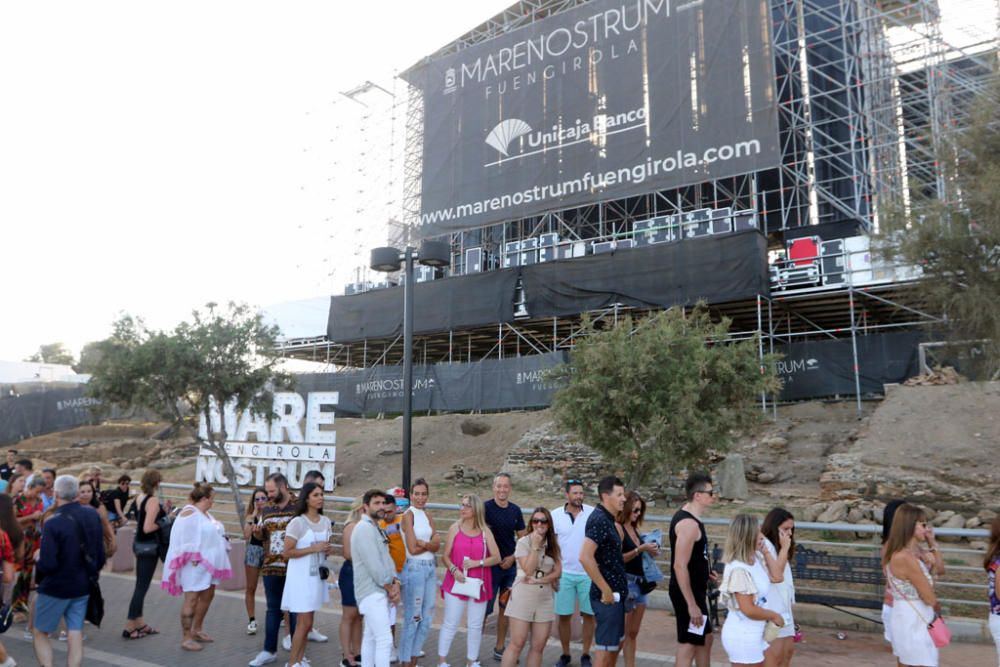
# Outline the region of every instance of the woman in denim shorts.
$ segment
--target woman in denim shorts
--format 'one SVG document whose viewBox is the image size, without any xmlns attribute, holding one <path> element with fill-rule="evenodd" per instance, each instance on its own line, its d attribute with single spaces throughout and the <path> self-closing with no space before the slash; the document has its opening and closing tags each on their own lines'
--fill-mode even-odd
<svg viewBox="0 0 1000 667">
<path fill-rule="evenodd" d="M 633 490 L 627 494 L 624 507 L 617 519 L 623 529 L 622 548 L 628 582 L 628 597 L 626 601 L 625 638 L 623 645 L 623 654 L 626 667 L 634 667 L 636 654 L 636 640 L 647 604 L 647 594 L 641 589 L 648 588 L 643 574 L 642 555 L 645 551 L 655 557 L 658 553 L 658 546 L 656 542 L 643 542 L 638 532 L 643 521 L 646 509 L 646 503 L 640 495 Z"/>
<path fill-rule="evenodd" d="M 264 555 L 263 543 L 253 536 L 253 529 L 260 521 L 262 517 L 261 513 L 268 500 L 266 492 L 262 487 L 256 487 L 253 492 L 251 501 L 247 507 L 243 530 L 247 542 L 244 562 L 246 582 L 245 593 L 245 604 L 249 620 L 247 630 L 247 635 L 255 635 L 257 631 L 257 623 L 255 617 L 255 598 L 259 577 L 259 573 L 263 563 Z"/>
</svg>

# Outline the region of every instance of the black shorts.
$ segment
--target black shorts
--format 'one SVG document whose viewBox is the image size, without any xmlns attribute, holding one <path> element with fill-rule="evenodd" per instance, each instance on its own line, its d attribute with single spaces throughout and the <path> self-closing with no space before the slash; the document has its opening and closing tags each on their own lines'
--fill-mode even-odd
<svg viewBox="0 0 1000 667">
<path fill-rule="evenodd" d="M 695 590 L 693 592 L 699 608 L 706 619 L 705 635 L 700 635 L 689 632 L 690 619 L 687 603 L 682 593 L 677 589 L 671 587 L 669 594 L 676 618 L 677 628 L 677 643 L 705 646 L 705 637 L 714 630 L 708 612 L 707 595 L 703 592 Z"/>
</svg>

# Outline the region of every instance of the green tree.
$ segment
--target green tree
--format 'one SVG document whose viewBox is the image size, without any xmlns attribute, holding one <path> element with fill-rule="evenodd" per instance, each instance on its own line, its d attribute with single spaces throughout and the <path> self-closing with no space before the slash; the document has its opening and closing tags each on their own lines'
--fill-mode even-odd
<svg viewBox="0 0 1000 667">
<path fill-rule="evenodd" d="M 885 253 L 893 261 L 900 261 L 923 268 L 923 278 L 915 285 L 927 311 L 944 317 L 944 325 L 935 325 L 934 333 L 963 346 L 971 342 L 979 354 L 970 359 L 972 371 L 981 377 L 997 378 L 1000 373 L 1000 272 L 1000 117 L 1000 84 L 994 82 L 973 103 L 968 125 L 942 151 L 951 157 L 940 161 L 950 172 L 946 180 L 947 196 L 933 197 L 914 187 L 909 207 L 889 211 L 884 224 L 894 242 L 886 244 Z"/>
<path fill-rule="evenodd" d="M 241 522 L 244 513 L 233 463 L 225 449 L 228 435 L 223 418 L 218 432 L 209 427 L 207 438 L 198 433 L 197 418 L 211 425 L 211 410 L 216 406 L 232 405 L 239 415 L 246 411 L 270 419 L 273 407 L 273 390 L 288 384 L 288 377 L 277 369 L 280 359 L 275 349 L 278 327 L 264 324 L 261 316 L 246 305 L 230 303 L 225 310 L 210 302 L 203 310 L 193 312 L 191 322 L 183 322 L 169 332 L 148 330 L 140 319 L 125 315 L 115 322 L 112 337 L 100 343 L 100 357 L 88 386 L 90 394 L 108 404 L 148 409 L 171 421 L 181 430 L 187 432 L 221 460 L 232 490 Z"/>
<path fill-rule="evenodd" d="M 102 351 L 105 341 L 93 341 L 85 344 L 81 350 L 79 360 L 74 366 L 74 370 L 78 373 L 83 374 L 93 373 L 99 363 L 103 353 Z"/>
<path fill-rule="evenodd" d="M 757 340 L 727 341 L 730 321 L 712 322 L 707 309 L 700 304 L 688 312 L 678 307 L 651 315 L 635 324 L 629 317 L 609 330 L 597 331 L 591 322 L 585 322 L 588 334 L 576 345 L 569 363 L 553 372 L 565 385 L 555 394 L 553 408 L 558 423 L 626 472 L 628 486 L 634 488 L 648 481 L 654 474 L 675 472 L 704 460 L 709 449 L 725 451 L 730 445 L 734 431 L 753 427 L 762 413 L 756 400 L 763 391 L 775 391 L 779 386 L 770 357 L 761 364 Z"/>
<path fill-rule="evenodd" d="M 73 354 L 60 342 L 40 345 L 39 350 L 34 354 L 25 359 L 25 361 L 52 364 L 72 365 L 74 362 Z"/>
</svg>

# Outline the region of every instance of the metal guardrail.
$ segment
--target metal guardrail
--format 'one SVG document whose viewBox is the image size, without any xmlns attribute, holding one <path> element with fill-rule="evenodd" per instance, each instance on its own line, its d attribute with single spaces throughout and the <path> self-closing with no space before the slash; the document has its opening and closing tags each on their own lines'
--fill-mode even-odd
<svg viewBox="0 0 1000 667">
<path fill-rule="evenodd" d="M 940 592 L 949 591 L 949 597 L 938 597 L 942 604 L 969 607 L 988 607 L 986 578 L 979 563 L 983 556 L 983 550 L 946 542 L 938 546 L 946 560 L 946 576 L 936 581 L 936 586 Z M 871 524 L 823 523 L 796 521 L 796 536 L 807 534 L 818 539 L 797 539 L 798 544 L 844 555 L 872 555 L 880 550 L 881 525 Z M 231 536 L 242 537 L 228 486 L 216 485 L 215 490 L 221 496 L 211 511 L 225 526 Z M 335 528 L 341 527 L 355 498 L 326 494 L 327 513 L 334 516 Z M 934 528 L 937 538 L 963 538 L 988 540 L 989 532 L 983 529 Z M 707 517 L 703 519 L 711 543 L 721 545 L 726 540 L 724 530 L 731 521 L 723 517 Z M 192 485 L 161 483 L 161 496 L 179 505 L 184 503 Z M 660 527 L 665 536 L 672 516 L 664 515 L 646 515 L 644 529 Z M 456 520 L 460 509 L 458 504 L 428 502 L 428 509 L 452 515 Z M 843 585 L 838 588 L 796 584 L 796 590 L 820 594 L 834 592 L 843 593 Z M 669 572 L 669 546 L 665 545 L 657 562 L 663 571 Z M 850 595 L 871 599 L 881 597 L 882 593 L 869 590 L 852 590 Z M 241 489 L 241 495 L 250 496 L 253 489 Z M 858 539 L 858 535 L 871 536 L 867 541 Z M 446 533 L 447 521 L 437 524 L 446 527 L 440 533 Z M 849 539 L 838 540 L 840 534 Z M 531 509 L 524 509 L 526 515 L 531 513 Z"/>
</svg>

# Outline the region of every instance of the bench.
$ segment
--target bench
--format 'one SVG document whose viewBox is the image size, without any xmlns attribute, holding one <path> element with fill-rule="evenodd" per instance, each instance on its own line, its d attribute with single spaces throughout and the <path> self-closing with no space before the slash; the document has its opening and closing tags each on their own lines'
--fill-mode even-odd
<svg viewBox="0 0 1000 667">
<path fill-rule="evenodd" d="M 884 581 L 881 560 L 878 556 L 852 556 L 836 555 L 798 545 L 791 567 L 796 589 L 795 597 L 797 603 L 814 603 L 837 609 L 847 607 L 874 610 L 881 610 Z M 800 584 L 808 581 L 819 581 L 858 585 L 860 590 L 853 591 L 842 588 L 832 589 L 828 591 L 802 590 Z M 721 561 L 722 549 L 717 543 L 712 549 L 712 569 L 721 576 L 725 566 Z M 718 589 L 711 589 L 709 597 L 710 614 L 714 622 L 718 625 Z M 864 588 L 869 586 L 874 598 L 857 594 L 870 592 Z"/>
</svg>

